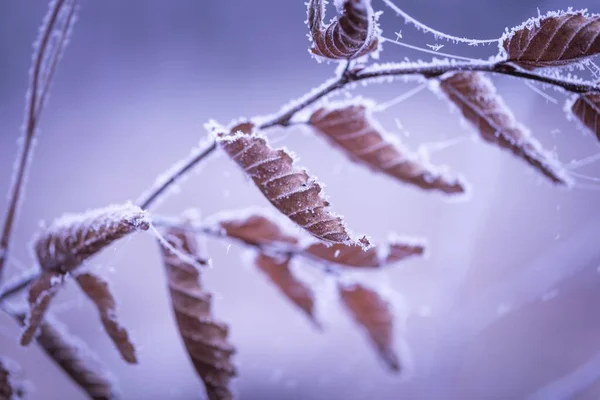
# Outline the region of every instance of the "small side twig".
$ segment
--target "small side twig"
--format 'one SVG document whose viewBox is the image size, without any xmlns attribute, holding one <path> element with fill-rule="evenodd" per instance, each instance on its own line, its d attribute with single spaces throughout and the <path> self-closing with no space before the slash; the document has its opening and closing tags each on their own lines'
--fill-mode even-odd
<svg viewBox="0 0 600 400">
<path fill-rule="evenodd" d="M 5 284 L 4 286 L 0 287 L 0 303 L 5 300 L 12 296 L 17 294 L 28 287 L 39 275 L 39 269 L 34 269 L 29 271 L 28 271 L 16 279 L 12 281 Z"/>
</svg>

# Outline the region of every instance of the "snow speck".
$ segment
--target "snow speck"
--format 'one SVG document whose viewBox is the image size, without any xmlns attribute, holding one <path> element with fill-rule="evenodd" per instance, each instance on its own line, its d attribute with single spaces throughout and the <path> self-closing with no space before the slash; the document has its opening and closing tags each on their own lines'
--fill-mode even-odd
<svg viewBox="0 0 600 400">
<path fill-rule="evenodd" d="M 432 44 L 427 44 L 427 48 L 428 47 L 434 51 L 438 51 L 445 46 L 441 44 L 431 45 Z"/>
</svg>

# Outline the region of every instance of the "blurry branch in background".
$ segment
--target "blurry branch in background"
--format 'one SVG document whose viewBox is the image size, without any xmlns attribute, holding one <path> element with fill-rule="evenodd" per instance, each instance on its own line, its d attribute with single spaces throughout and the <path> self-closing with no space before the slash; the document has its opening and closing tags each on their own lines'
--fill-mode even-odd
<svg viewBox="0 0 600 400">
<path fill-rule="evenodd" d="M 212 316 L 210 291 L 202 285 L 200 272 L 210 259 L 198 253 L 193 244 L 194 234 L 233 239 L 256 249 L 256 265 L 287 299 L 317 324 L 314 312 L 315 296 L 310 287 L 295 276 L 291 263 L 297 258 L 315 265 L 337 278 L 339 299 L 358 326 L 364 329 L 390 372 L 402 371 L 402 361 L 394 351 L 394 310 L 377 290 L 347 280 L 347 270 L 378 270 L 413 256 L 423 255 L 426 247 L 418 240 L 394 238 L 384 245 L 372 246 L 366 237 L 354 239 L 340 217 L 330 207 L 319 183 L 284 149 L 271 148 L 264 132 L 270 128 L 305 124 L 356 163 L 406 184 L 448 195 L 466 192 L 467 183 L 451 175 L 406 151 L 400 142 L 388 135 L 370 111 L 377 108 L 376 102 L 355 99 L 336 103 L 323 101 L 338 90 L 355 88 L 358 83 L 386 83 L 400 77 L 412 77 L 446 96 L 447 102 L 459 110 L 484 141 L 524 160 L 555 185 L 571 186 L 573 177 L 515 118 L 485 74 L 502 74 L 554 86 L 572 95 L 567 104 L 573 116 L 600 138 L 600 85 L 561 74 L 559 67 L 571 66 L 600 53 L 600 17 L 581 11 L 550 13 L 529 20 L 498 37 L 499 53 L 488 60 L 449 56 L 463 60 L 435 59 L 430 62 L 370 63 L 378 55 L 384 41 L 376 12 L 368 0 L 337 0 L 338 13 L 327 25 L 324 21 L 326 1 L 309 0 L 307 11 L 311 53 L 315 58 L 339 63 L 335 76 L 270 116 L 249 118 L 223 126 L 213 121 L 207 124 L 210 138 L 156 180 L 154 186 L 141 195 L 138 206 L 128 203 L 63 216 L 41 230 L 35 238 L 34 249 L 40 271 L 10 282 L 0 290 L 0 307 L 24 325 L 21 342 L 24 346 L 35 339 L 53 360 L 93 398 L 106 399 L 118 396 L 105 373 L 92 371 L 66 335 L 48 325 L 45 315 L 54 296 L 72 276 L 96 306 L 105 329 L 126 362 L 137 362 L 134 345 L 116 317 L 116 301 L 104 279 L 81 271 L 86 262 L 116 241 L 138 231 L 152 231 L 162 249 L 176 321 L 183 340 L 211 400 L 233 398 L 230 382 L 236 370 L 231 358 L 236 348 L 227 343 L 228 327 Z M 192 223 L 188 220 L 152 217 L 146 212 L 189 172 L 217 149 L 222 150 L 278 211 L 282 221 L 259 214 L 235 212 Z M 54 0 L 42 27 L 34 56 L 26 113 L 23 145 L 17 159 L 16 168 L 0 242 L 0 275 L 8 257 L 11 235 L 23 190 L 37 126 L 55 71 L 75 18 L 76 0 Z M 508 294 L 522 303 L 530 302 L 540 289 L 567 276 L 564 268 L 549 275 L 543 259 L 515 282 L 504 284 L 468 314 L 475 315 L 476 322 L 461 328 L 449 340 L 461 341 L 484 329 L 494 318 L 489 306 Z M 496 42 L 456 38 L 426 27 L 386 0 L 386 4 L 414 25 L 441 38 L 472 44 Z M 28 288 L 29 313 L 15 313 L 2 301 Z M 577 246 L 562 246 L 553 257 L 569 265 L 569 256 Z M 582 242 L 598 236 L 589 226 Z M 285 231 L 286 222 L 304 230 Z M 310 114 L 308 120 L 293 120 L 305 112 Z M 584 254 L 595 254 L 595 247 Z"/>
<path fill-rule="evenodd" d="M 600 353 L 596 353 L 590 360 L 574 369 L 574 370 L 541 388 L 526 399 L 528 400 L 566 399 L 573 399 L 582 394 L 591 386 L 600 380 Z M 588 398 L 597 397 L 597 393 L 592 393 Z"/>
<path fill-rule="evenodd" d="M 20 150 L 10 190 L 8 196 L 8 205 L 4 219 L 0 241 L 0 282 L 4 267 L 9 254 L 12 231 L 17 217 L 31 159 L 40 116 L 49 90 L 56 67 L 67 43 L 72 26 L 75 21 L 75 15 L 77 8 L 77 0 L 56 0 L 50 3 L 49 11 L 45 18 L 37 40 L 30 73 L 29 90 L 27 94 L 25 118 L 23 135 L 20 140 Z"/>
</svg>

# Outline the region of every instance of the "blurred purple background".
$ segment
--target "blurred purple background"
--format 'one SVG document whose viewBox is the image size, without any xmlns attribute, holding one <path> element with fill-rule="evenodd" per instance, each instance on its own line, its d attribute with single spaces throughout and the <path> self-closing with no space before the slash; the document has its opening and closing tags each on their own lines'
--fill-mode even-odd
<svg viewBox="0 0 600 400">
<path fill-rule="evenodd" d="M 331 203 L 354 231 L 371 235 L 376 243 L 392 232 L 428 239 L 430 258 L 411 260 L 388 270 L 354 276 L 381 290 L 396 306 L 398 347 L 408 349 L 411 367 L 404 376 L 389 374 L 376 357 L 365 336 L 338 305 L 333 278 L 298 264 L 298 270 L 318 290 L 324 332 L 318 332 L 251 264 L 247 249 L 221 241 L 209 242 L 214 267 L 204 275 L 208 286 L 215 292 L 215 313 L 230 324 L 240 376 L 233 382 L 240 399 L 538 399 L 600 399 L 600 269 L 598 183 L 564 190 L 551 187 L 519 159 L 478 141 L 467 140 L 431 154 L 433 164 L 445 164 L 468 179 L 474 189 L 469 201 L 449 201 L 441 195 L 421 192 L 352 164 L 312 134 L 296 128 L 269 132 L 272 142 L 292 148 L 306 167 L 326 184 Z M 307 53 L 304 0 L 216 1 L 109 1 L 83 2 L 72 40 L 61 63 L 41 125 L 41 131 L 11 254 L 26 266 L 10 265 L 7 278 L 34 264 L 28 246 L 40 220 L 137 198 L 169 165 L 181 158 L 206 135 L 202 124 L 213 117 L 224 124 L 237 117 L 267 114 L 331 76 L 335 65 L 317 64 Z M 158 249 L 150 233 L 117 243 L 93 261 L 93 268 L 110 279 L 118 299 L 123 323 L 130 327 L 140 350 L 140 365 L 125 366 L 103 332 L 94 309 L 71 284 L 60 293 L 52 309 L 71 331 L 85 340 L 119 378 L 125 399 L 203 399 L 203 385 L 195 375 L 173 321 Z M 7 192 L 21 123 L 31 48 L 46 7 L 46 1 L 1 1 L 0 6 L 0 172 L 0 192 Z M 541 11 L 594 6 L 591 0 L 529 1 L 423 0 L 399 5 L 416 18 L 444 32 L 474 38 L 492 38 Z M 520 120 L 565 163 L 598 153 L 598 142 L 566 119 L 562 109 L 566 96 L 547 88 L 558 104 L 550 103 L 519 80 L 494 76 L 499 90 Z M 189 207 L 199 207 L 203 214 L 269 204 L 230 160 L 220 156 L 212 158 L 180 186 L 180 193 L 166 199 L 155 212 L 174 215 Z M 410 147 L 471 136 L 445 102 L 427 90 L 377 116 Z M 36 384 L 29 399 L 79 399 L 83 394 L 34 346 L 24 349 L 17 346 L 18 326 L 0 313 L 0 353 L 21 363 L 21 376 Z M 374 7 L 385 11 L 382 21 L 385 36 L 394 38 L 400 28 L 405 42 L 423 46 L 437 41 L 407 25 L 379 0 L 373 0 Z M 399 81 L 355 91 L 385 102 L 416 86 Z M 443 51 L 464 56 L 488 56 L 496 53 L 496 47 L 457 45 L 443 41 Z M 430 56 L 385 43 L 382 58 L 388 62 L 406 57 L 429 60 Z M 599 177 L 599 162 L 576 171 Z M 405 128 L 400 134 L 396 120 Z"/>
</svg>

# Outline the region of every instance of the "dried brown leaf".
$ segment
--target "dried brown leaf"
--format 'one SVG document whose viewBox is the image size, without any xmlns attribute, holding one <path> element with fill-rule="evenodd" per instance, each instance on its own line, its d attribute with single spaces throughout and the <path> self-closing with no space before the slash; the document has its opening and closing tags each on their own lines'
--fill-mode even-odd
<svg viewBox="0 0 600 400">
<path fill-rule="evenodd" d="M 116 313 L 116 301 L 110 290 L 107 282 L 99 276 L 89 273 L 78 274 L 76 279 L 80 287 L 83 291 L 97 307 L 101 320 L 106 332 L 114 343 L 124 360 L 133 364 L 137 363 L 136 351 L 127 331 L 119 322 Z"/>
<path fill-rule="evenodd" d="M 324 0 L 310 0 L 308 4 L 308 23 L 313 43 L 310 50 L 314 55 L 333 60 L 354 59 L 379 50 L 379 28 L 377 22 L 377 17 L 371 6 L 371 0 L 344 0 L 341 7 L 341 13 L 333 19 L 329 25 L 324 25 L 323 20 L 325 12 Z"/>
<path fill-rule="evenodd" d="M 66 215 L 54 221 L 52 225 L 42 231 L 35 243 L 35 251 L 41 267 L 47 271 L 69 272 L 78 266 L 84 261 L 117 240 L 135 231 L 146 230 L 150 227 L 150 222 L 146 213 L 138 207 L 130 203 L 115 205 L 78 214 Z"/>
<path fill-rule="evenodd" d="M 572 113 L 590 130 L 597 136 L 598 140 L 600 140 L 600 93 L 586 93 L 577 97 L 571 108 Z"/>
<path fill-rule="evenodd" d="M 281 248 L 282 257 L 286 253 L 301 254 L 317 260 L 342 265 L 347 267 L 370 268 L 375 268 L 387 266 L 412 256 L 423 255 L 425 251 L 425 245 L 409 239 L 393 239 L 385 246 L 373 246 L 365 250 L 364 246 L 356 245 L 313 243 L 306 245 L 300 242 L 299 238 L 288 234 L 278 221 L 255 210 L 254 213 L 246 215 L 229 214 L 215 217 L 216 223 L 228 237 L 234 238 L 252 245 L 269 246 L 269 250 L 278 251 L 277 243 L 292 245 Z M 268 260 L 264 263 L 287 264 L 287 261 Z"/>
<path fill-rule="evenodd" d="M 459 72 L 441 80 L 441 89 L 454 104 L 458 106 L 464 117 L 478 129 L 480 135 L 485 141 L 511 151 L 515 156 L 524 160 L 556 184 L 569 185 L 571 180 L 562 165 L 548 152 L 543 149 L 541 145 L 524 126 L 518 123 L 512 113 L 498 94 L 492 82 L 482 74 L 477 72 Z"/>
<path fill-rule="evenodd" d="M 589 15 L 584 11 L 570 11 L 563 13 L 550 13 L 544 16 L 528 20 L 520 26 L 515 28 L 503 37 L 502 46 L 507 54 L 508 60 L 513 62 L 524 68 L 529 69 L 559 66 L 573 63 L 585 58 L 600 53 L 600 15 Z"/>
<path fill-rule="evenodd" d="M 321 195 L 322 188 L 315 180 L 310 178 L 306 171 L 294 168 L 294 160 L 284 149 L 274 150 L 269 146 L 265 137 L 255 132 L 253 124 L 249 123 L 244 123 L 235 127 L 228 133 L 220 127 L 212 127 L 221 130 L 216 132 L 218 142 L 224 150 L 252 179 L 256 185 L 270 202 L 281 212 L 297 224 L 319 239 L 335 243 L 349 243 L 353 242 L 341 218 L 330 213 L 327 208 L 330 204 Z"/>
<path fill-rule="evenodd" d="M 51 322 L 47 321 L 42 323 L 37 341 L 51 359 L 62 368 L 65 373 L 93 399 L 98 400 L 109 400 L 121 398 L 112 377 L 109 374 L 107 370 L 81 341 L 77 340 L 55 321 Z"/>
<path fill-rule="evenodd" d="M 237 374 L 231 359 L 235 349 L 228 341 L 228 326 L 216 320 L 212 314 L 211 309 L 212 296 L 201 284 L 199 272 L 195 267 L 174 254 L 165 246 L 161 246 L 164 261 L 166 269 L 173 309 L 179 330 L 187 350 L 198 374 L 204 382 L 209 399 L 214 400 L 223 400 L 232 399 L 233 395 L 229 388 L 229 380 Z M 172 228 L 166 232 L 165 237 L 169 244 L 179 251 L 196 259 L 200 262 L 205 262 L 199 252 L 195 238 L 187 232 L 180 229 Z"/>
<path fill-rule="evenodd" d="M 423 255 L 425 251 L 424 245 L 415 242 L 405 241 L 390 241 L 387 246 L 382 247 L 378 246 L 374 246 L 366 250 L 359 246 L 352 246 L 337 244 L 331 246 L 327 246 L 321 243 L 315 243 L 306 248 L 306 252 L 315 257 L 334 263 L 348 267 L 367 268 L 381 268 L 395 263 L 410 257 Z"/>
<path fill-rule="evenodd" d="M 287 234 L 276 222 L 263 215 L 257 214 L 253 214 L 244 217 L 221 219 L 217 223 L 227 236 L 240 240 L 249 244 L 264 245 L 264 244 L 285 243 L 294 244 L 298 243 L 298 238 Z"/>
<path fill-rule="evenodd" d="M 378 122 L 373 119 L 371 107 L 362 103 L 342 104 L 319 109 L 313 113 L 310 119 L 310 124 L 335 147 L 339 148 L 354 161 L 365 165 L 375 171 L 384 173 L 401 181 L 428 190 L 438 190 L 448 194 L 461 193 L 465 192 L 465 185 L 460 179 L 449 177 L 439 169 L 411 154 L 394 138 L 386 134 Z"/>
<path fill-rule="evenodd" d="M 378 293 L 359 284 L 351 284 L 349 285 L 339 284 L 338 289 L 343 304 L 358 325 L 362 326 L 367 331 L 372 342 L 376 348 L 380 356 L 386 363 L 391 370 L 399 372 L 401 368 L 399 359 L 394 349 L 394 317 L 389 303 L 381 298 Z"/>
<path fill-rule="evenodd" d="M 258 268 L 269 277 L 272 282 L 281 292 L 286 297 L 305 313 L 316 326 L 321 327 L 315 316 L 315 299 L 314 292 L 304 283 L 294 276 L 290 268 L 290 257 L 281 257 L 273 256 L 263 253 L 259 253 L 255 261 Z"/>
<path fill-rule="evenodd" d="M 11 360 L 0 357 L 0 400 L 13 400 L 22 399 L 24 395 L 24 389 L 20 383 L 14 381 L 15 369 L 18 366 Z"/>
<path fill-rule="evenodd" d="M 30 310 L 24 324 L 24 328 L 20 340 L 21 345 L 25 346 L 29 344 L 38 333 L 38 329 L 43 320 L 51 301 L 56 294 L 62 282 L 63 275 L 53 272 L 43 271 L 41 275 L 33 282 L 29 289 L 28 296 L 28 301 Z"/>
</svg>

